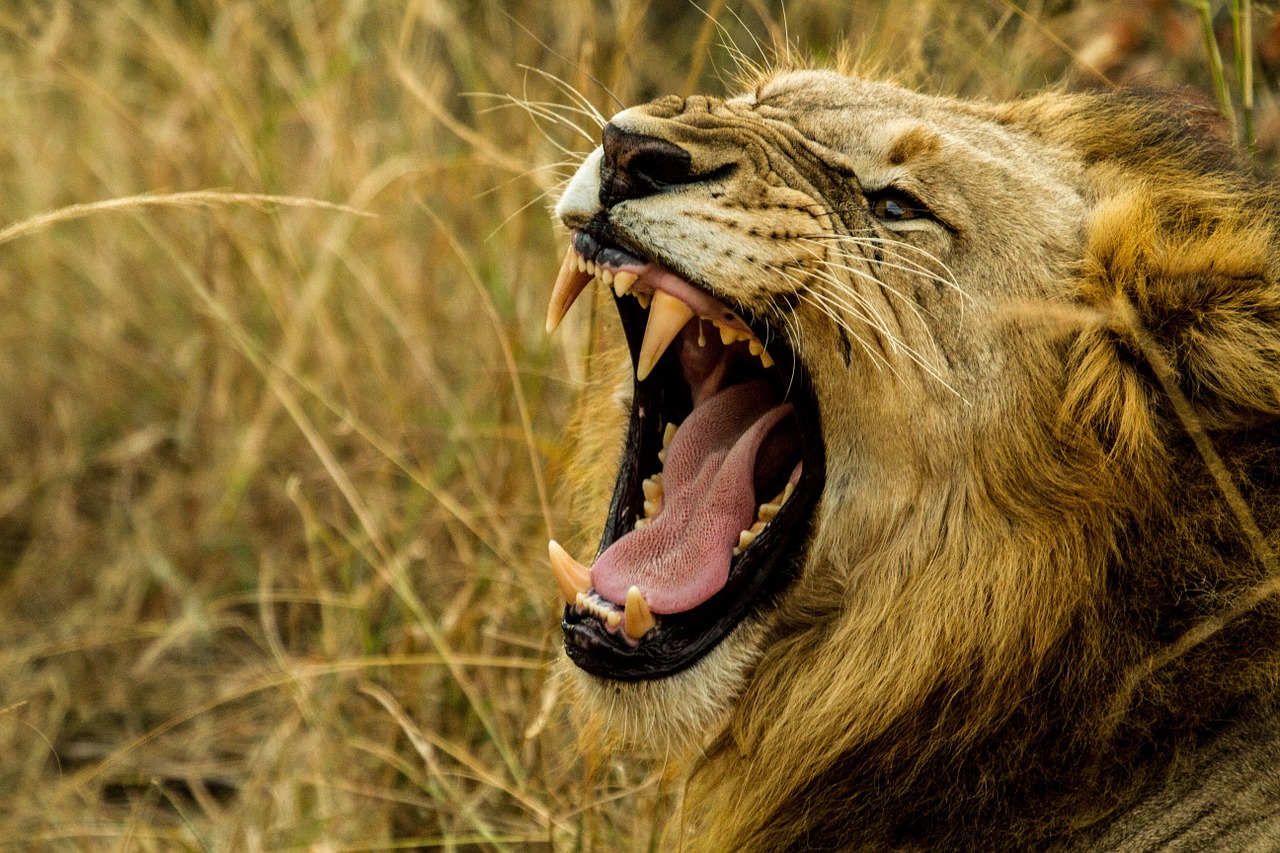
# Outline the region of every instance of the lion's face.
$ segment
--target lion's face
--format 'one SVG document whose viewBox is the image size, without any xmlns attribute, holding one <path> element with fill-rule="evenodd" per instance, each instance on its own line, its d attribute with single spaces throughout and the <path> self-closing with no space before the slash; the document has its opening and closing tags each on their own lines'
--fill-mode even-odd
<svg viewBox="0 0 1280 853">
<path fill-rule="evenodd" d="M 574 239 L 554 296 L 551 318 L 556 323 L 582 287 L 612 285 L 640 379 L 626 402 L 631 413 L 627 444 L 599 555 L 589 573 L 560 556 L 567 652 L 626 725 L 679 727 L 683 716 L 701 729 L 738 694 L 778 619 L 830 620 L 857 603 L 866 572 L 894 572 L 901 566 L 867 560 L 893 541 L 905 518 L 928 513 L 974 475 L 975 447 L 991 429 L 1024 417 L 1045 378 L 1035 373 L 1043 342 L 1010 332 L 1007 308 L 1061 298 L 1063 275 L 1080 250 L 1085 206 L 1072 157 L 974 110 L 888 86 L 815 71 L 780 76 L 735 100 L 667 98 L 617 114 L 604 131 L 604 145 L 585 161 L 556 209 Z M 787 615 L 788 602 L 799 597 L 826 612 Z"/>
<path fill-rule="evenodd" d="M 1060 326 L 1025 319 L 1076 301 L 1100 189 L 1085 179 L 1089 156 L 1056 133 L 1053 100 L 1028 111 L 956 102 L 821 71 L 775 76 L 752 93 L 729 100 L 670 97 L 616 114 L 556 208 L 573 239 L 551 301 L 550 329 L 587 286 L 612 288 L 637 377 L 622 396 L 627 418 L 625 446 L 599 552 L 588 570 L 552 544 L 553 565 L 567 604 L 563 623 L 568 656 L 582 671 L 580 691 L 622 734 L 696 739 L 717 732 L 744 693 L 764 715 L 800 717 L 830 697 L 795 673 L 809 667 L 865 699 L 841 698 L 841 716 L 884 720 L 981 656 L 1019 667 L 1052 643 L 1075 606 L 1098 590 L 1107 535 L 1058 422 L 1069 363 Z M 739 713 L 738 726 L 767 725 Z"/>
</svg>

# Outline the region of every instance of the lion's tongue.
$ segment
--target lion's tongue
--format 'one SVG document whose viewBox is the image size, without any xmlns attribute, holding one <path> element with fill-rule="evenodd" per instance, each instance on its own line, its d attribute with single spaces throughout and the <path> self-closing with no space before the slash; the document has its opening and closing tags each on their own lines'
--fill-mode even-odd
<svg viewBox="0 0 1280 853">
<path fill-rule="evenodd" d="M 667 450 L 663 479 L 663 508 L 650 525 L 619 538 L 597 560 L 591 570 L 592 585 L 600 596 L 623 605 L 633 584 L 640 589 L 652 611 L 662 614 L 686 611 L 706 601 L 727 583 L 731 557 L 742 530 L 751 526 L 757 514 L 753 480 L 757 453 L 770 430 L 792 411 L 790 404 L 779 405 L 765 380 L 727 387 L 699 404 L 679 428 Z"/>
</svg>

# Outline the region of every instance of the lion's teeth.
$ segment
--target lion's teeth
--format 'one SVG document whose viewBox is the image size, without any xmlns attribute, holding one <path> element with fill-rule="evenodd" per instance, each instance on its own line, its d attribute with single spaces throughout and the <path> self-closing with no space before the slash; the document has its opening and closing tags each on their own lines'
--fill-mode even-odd
<svg viewBox="0 0 1280 853">
<path fill-rule="evenodd" d="M 719 330 L 722 344 L 726 346 L 732 345 L 737 340 L 736 333 L 729 327 L 716 323 L 716 325 Z"/>
<path fill-rule="evenodd" d="M 608 628 L 612 629 L 616 629 L 623 619 L 623 615 L 615 611 L 610 611 L 605 618 Z"/>
<path fill-rule="evenodd" d="M 653 500 L 645 500 L 643 503 L 643 509 L 644 513 L 647 518 L 652 518 L 657 515 L 660 508 L 660 502 Z"/>
<path fill-rule="evenodd" d="M 642 639 L 656 624 L 656 620 L 643 597 L 638 587 L 632 586 L 628 592 L 623 618 L 623 631 L 628 638 L 634 641 Z"/>
<path fill-rule="evenodd" d="M 653 295 L 647 325 L 637 361 L 637 379 L 643 381 L 650 373 L 670 344 L 694 315 L 694 310 L 682 301 L 662 291 L 656 291 Z"/>
<path fill-rule="evenodd" d="M 628 293 L 637 279 L 636 275 L 632 273 L 624 271 L 620 271 L 613 275 L 613 279 L 612 286 L 616 295 L 620 297 Z"/>
<path fill-rule="evenodd" d="M 614 276 L 610 271 L 602 267 L 598 267 L 597 276 L 604 285 L 608 286 L 612 286 Z"/>
<path fill-rule="evenodd" d="M 567 312 L 591 279 L 584 274 L 583 259 L 571 246 L 567 253 L 554 285 L 548 308 L 546 327 L 548 334 L 554 332 Z"/>
<path fill-rule="evenodd" d="M 647 501 L 657 501 L 663 496 L 663 490 L 661 484 L 652 478 L 647 478 L 642 483 L 642 490 Z"/>
<path fill-rule="evenodd" d="M 752 356 L 760 356 L 764 351 L 763 345 L 757 340 L 751 337 L 748 341 L 748 347 L 749 351 Z"/>
<path fill-rule="evenodd" d="M 638 518 L 634 524 L 634 530 L 640 530 L 646 528 L 650 523 L 650 518 Z"/>
<path fill-rule="evenodd" d="M 791 482 L 788 482 L 785 487 L 780 500 L 777 502 L 780 504 L 785 502 L 793 493 L 795 488 L 795 484 Z"/>
<path fill-rule="evenodd" d="M 665 427 L 662 441 L 662 445 L 664 449 L 669 446 L 675 435 L 679 425 L 672 423 L 668 423 Z"/>
<path fill-rule="evenodd" d="M 579 272 L 587 272 L 587 263 L 586 258 L 581 255 L 577 255 L 576 264 Z"/>
<path fill-rule="evenodd" d="M 779 512 L 781 507 L 780 503 L 774 502 L 770 502 L 760 505 L 758 512 L 758 518 L 766 522 L 771 521 Z"/>
<path fill-rule="evenodd" d="M 740 534 L 738 545 L 739 552 L 746 549 L 755 539 L 758 534 L 752 530 L 743 530 Z"/>
<path fill-rule="evenodd" d="M 550 560 L 553 573 L 561 593 L 567 603 L 574 603 L 591 587 L 590 570 L 579 563 L 562 548 L 555 540 L 550 540 L 549 545 Z"/>
<path fill-rule="evenodd" d="M 775 362 L 774 360 L 767 351 L 761 351 L 760 357 L 763 367 L 770 368 L 774 366 Z"/>
<path fill-rule="evenodd" d="M 649 309 L 654 294 L 650 292 L 635 292 L 633 294 L 641 306 L 642 308 Z"/>
</svg>

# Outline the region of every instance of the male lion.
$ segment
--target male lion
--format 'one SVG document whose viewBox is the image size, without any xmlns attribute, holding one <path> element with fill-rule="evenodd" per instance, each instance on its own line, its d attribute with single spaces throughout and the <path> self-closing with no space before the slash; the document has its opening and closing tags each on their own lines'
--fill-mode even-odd
<svg viewBox="0 0 1280 853">
<path fill-rule="evenodd" d="M 691 759 L 686 850 L 1280 850 L 1280 614 L 1274 548 L 1280 512 L 1280 200 L 1223 138 L 1212 112 L 1184 99 L 1138 91 L 1044 95 L 1008 104 L 962 102 L 820 71 L 777 74 L 734 99 L 668 97 L 616 114 L 560 200 L 556 213 L 573 234 L 547 319 L 553 329 L 587 285 L 615 300 L 635 379 L 602 374 L 587 401 L 585 439 L 616 427 L 619 451 L 587 471 L 588 484 L 617 476 L 599 550 L 589 570 L 552 542 L 552 564 L 566 603 L 562 624 L 577 697 L 594 734 L 652 743 Z"/>
</svg>

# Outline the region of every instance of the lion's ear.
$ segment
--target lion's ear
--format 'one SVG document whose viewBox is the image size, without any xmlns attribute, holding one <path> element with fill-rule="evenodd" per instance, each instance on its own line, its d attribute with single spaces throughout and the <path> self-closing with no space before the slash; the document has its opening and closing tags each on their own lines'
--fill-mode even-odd
<svg viewBox="0 0 1280 853">
<path fill-rule="evenodd" d="M 1274 201 L 1258 193 L 1248 197 L 1237 188 L 1156 191 L 1141 187 L 1100 202 L 1090 223 L 1078 294 L 1098 319 L 1098 326 L 1081 334 L 1072 345 L 1064 417 L 1078 426 L 1088 426 L 1104 437 L 1113 452 L 1136 453 L 1159 446 L 1171 411 L 1164 382 L 1174 381 L 1205 430 L 1223 430 L 1254 426 L 1280 417 L 1280 250 Z"/>
</svg>

